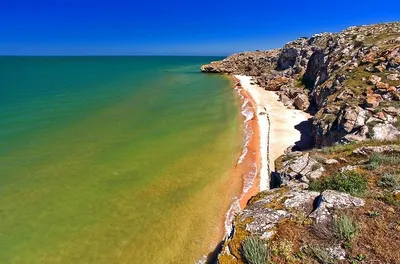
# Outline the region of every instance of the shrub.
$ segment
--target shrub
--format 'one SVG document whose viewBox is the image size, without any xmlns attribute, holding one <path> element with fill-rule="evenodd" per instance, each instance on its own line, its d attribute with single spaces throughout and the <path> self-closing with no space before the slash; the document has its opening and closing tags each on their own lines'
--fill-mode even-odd
<svg viewBox="0 0 400 264">
<path fill-rule="evenodd" d="M 390 192 L 385 192 L 381 198 L 380 196 L 380 200 L 381 200 L 386 203 L 390 205 L 396 206 L 400 206 L 400 202 L 395 199 L 394 195 Z"/>
<path fill-rule="evenodd" d="M 391 188 L 396 189 L 400 187 L 399 175 L 390 173 L 385 173 L 383 177 L 377 182 L 377 186 L 379 187 L 386 188 Z"/>
<path fill-rule="evenodd" d="M 306 253 L 312 257 L 313 257 L 318 260 L 319 263 L 328 264 L 332 264 L 336 263 L 335 260 L 330 257 L 328 250 L 316 245 L 310 245 L 312 246 L 308 246 L 306 250 Z"/>
<path fill-rule="evenodd" d="M 369 211 L 368 210 L 367 215 L 372 218 L 377 217 L 381 216 L 380 215 L 380 213 L 376 211 Z"/>
<path fill-rule="evenodd" d="M 396 165 L 400 164 L 400 156 L 398 155 L 387 155 L 379 153 L 373 153 L 370 158 L 370 164 L 372 164 L 374 163 L 380 166 L 381 165 Z"/>
<path fill-rule="evenodd" d="M 311 181 L 309 185 L 309 190 L 322 192 L 326 190 L 334 190 L 348 193 L 352 195 L 360 196 L 364 194 L 367 189 L 367 181 L 357 172 L 353 171 L 349 171 L 344 173 L 340 173 L 333 176 Z"/>
<path fill-rule="evenodd" d="M 244 241 L 242 245 L 242 250 L 243 256 L 249 264 L 265 264 L 268 259 L 269 256 L 267 247 L 261 239 L 257 237 L 247 237 Z"/>
<path fill-rule="evenodd" d="M 339 239 L 343 241 L 350 242 L 357 235 L 358 229 L 357 231 L 357 226 L 353 223 L 352 219 L 345 215 L 344 215 L 333 220 L 333 228 L 335 236 Z"/>
</svg>

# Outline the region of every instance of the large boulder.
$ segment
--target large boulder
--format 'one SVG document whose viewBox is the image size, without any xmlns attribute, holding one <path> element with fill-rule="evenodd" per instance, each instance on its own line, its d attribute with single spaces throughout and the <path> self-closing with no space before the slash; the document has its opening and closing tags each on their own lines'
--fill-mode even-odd
<svg viewBox="0 0 400 264">
<path fill-rule="evenodd" d="M 294 98 L 294 102 L 293 103 L 296 108 L 296 109 L 303 110 L 307 110 L 309 108 L 310 104 L 308 96 L 304 94 L 299 94 Z"/>
<path fill-rule="evenodd" d="M 398 137 L 400 136 L 400 132 L 399 129 L 398 129 L 391 124 L 385 123 L 380 123 L 376 125 L 375 125 L 372 130 L 373 130 L 373 134 L 372 138 L 378 140 L 384 141 L 385 140 L 394 140 Z"/>
<path fill-rule="evenodd" d="M 317 207 L 315 211 L 310 214 L 310 217 L 315 219 L 317 223 L 321 224 L 326 222 L 332 220 L 332 211 L 335 209 L 343 209 L 355 207 L 360 207 L 366 205 L 364 200 L 350 195 L 346 193 L 343 193 L 331 190 L 327 190 L 322 192 L 318 199 L 317 203 Z"/>
<path fill-rule="evenodd" d="M 300 183 L 308 183 L 310 180 L 319 178 L 325 170 L 322 164 L 317 161 L 311 157 L 309 153 L 306 153 L 284 162 L 281 170 L 278 171 L 277 174 L 281 184 L 286 185 L 293 185 L 292 181 Z M 295 153 L 290 155 L 297 155 Z"/>
</svg>

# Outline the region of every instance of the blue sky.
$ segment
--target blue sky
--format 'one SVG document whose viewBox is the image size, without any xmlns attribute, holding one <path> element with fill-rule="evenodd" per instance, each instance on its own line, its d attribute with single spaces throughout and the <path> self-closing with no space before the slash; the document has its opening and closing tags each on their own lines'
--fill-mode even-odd
<svg viewBox="0 0 400 264">
<path fill-rule="evenodd" d="M 193 1 L 171 0 L 158 1 L 148 0 L 114 1 L 56 0 L 49 1 L 31 0 L 0 0 L 0 54 L 13 55 L 224 55 L 245 50 L 267 49 L 278 47 L 295 38 L 325 31 L 336 32 L 352 25 L 356 25 L 395 21 L 400 21 L 400 0 L 373 1 L 369 0 L 304 1 L 253 1 L 197 0 Z"/>
</svg>

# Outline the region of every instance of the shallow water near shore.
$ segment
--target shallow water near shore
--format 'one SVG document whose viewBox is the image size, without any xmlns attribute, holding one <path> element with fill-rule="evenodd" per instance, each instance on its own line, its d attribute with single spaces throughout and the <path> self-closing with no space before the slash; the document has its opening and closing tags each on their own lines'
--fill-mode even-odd
<svg viewBox="0 0 400 264">
<path fill-rule="evenodd" d="M 238 98 L 226 77 L 199 73 L 199 66 L 219 58 L 207 57 L 0 57 L 0 244 L 0 263 L 193 263 L 214 248 L 224 232 L 223 218 L 237 190 L 230 190 L 231 170 L 240 156 L 241 138 Z"/>
</svg>

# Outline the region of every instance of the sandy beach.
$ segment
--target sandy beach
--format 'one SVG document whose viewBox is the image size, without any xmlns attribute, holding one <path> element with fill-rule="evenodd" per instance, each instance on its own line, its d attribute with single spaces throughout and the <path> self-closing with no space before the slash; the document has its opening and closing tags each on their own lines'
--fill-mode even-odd
<svg viewBox="0 0 400 264">
<path fill-rule="evenodd" d="M 274 161 L 283 154 L 288 147 L 296 144 L 301 138 L 301 132 L 295 127 L 309 119 L 311 115 L 299 110 L 288 109 L 279 99 L 275 92 L 271 91 L 267 91 L 252 82 L 252 77 L 248 76 L 235 75 L 234 77 L 240 82 L 241 86 L 247 93 L 249 97 L 254 104 L 253 108 L 256 112 L 254 118 L 257 122 L 258 128 L 258 133 L 253 135 L 259 138 L 259 144 L 258 149 L 260 161 L 259 174 L 258 180 L 259 184 L 259 190 L 261 191 L 269 189 L 269 175 L 274 169 Z M 253 189 L 257 188 L 255 185 Z"/>
</svg>

